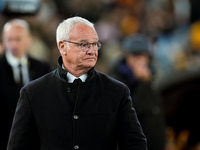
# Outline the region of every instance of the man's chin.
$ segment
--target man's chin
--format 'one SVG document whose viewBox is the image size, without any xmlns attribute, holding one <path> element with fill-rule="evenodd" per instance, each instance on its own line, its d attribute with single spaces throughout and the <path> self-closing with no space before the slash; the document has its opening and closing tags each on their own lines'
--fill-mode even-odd
<svg viewBox="0 0 200 150">
<path fill-rule="evenodd" d="M 96 63 L 91 63 L 93 64 L 89 64 L 85 65 L 85 67 L 90 69 L 94 67 Z"/>
<path fill-rule="evenodd" d="M 21 58 L 23 56 L 20 54 L 16 53 L 12 53 L 12 55 L 18 58 Z"/>
</svg>

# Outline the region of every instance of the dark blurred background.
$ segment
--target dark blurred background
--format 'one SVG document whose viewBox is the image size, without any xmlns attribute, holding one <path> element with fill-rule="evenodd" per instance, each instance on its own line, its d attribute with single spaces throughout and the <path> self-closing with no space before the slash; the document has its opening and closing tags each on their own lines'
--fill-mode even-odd
<svg viewBox="0 0 200 150">
<path fill-rule="evenodd" d="M 200 143 L 200 133 L 198 117 L 200 113 L 199 105 L 200 103 L 200 46 L 200 0 L 83 0 L 29 0 L 25 1 L 15 0 L 0 0 L 0 34 L 1 34 L 4 23 L 10 19 L 15 18 L 21 18 L 26 20 L 30 23 L 34 40 L 33 45 L 29 51 L 31 55 L 39 59 L 48 61 L 51 65 L 52 69 L 56 69 L 56 63 L 59 52 L 56 45 L 55 35 L 58 24 L 64 19 L 74 16 L 80 16 L 94 22 L 100 39 L 103 43 L 103 47 L 99 52 L 99 60 L 95 68 L 107 74 L 109 64 L 122 55 L 121 43 L 123 38 L 134 33 L 144 33 L 151 39 L 152 45 L 153 64 L 155 68 L 154 87 L 161 97 L 164 105 L 166 121 L 169 128 L 166 129 L 168 136 L 168 140 L 176 144 L 176 149 L 181 149 L 187 140 L 188 144 Z M 4 48 L 0 46 L 0 54 Z"/>
</svg>

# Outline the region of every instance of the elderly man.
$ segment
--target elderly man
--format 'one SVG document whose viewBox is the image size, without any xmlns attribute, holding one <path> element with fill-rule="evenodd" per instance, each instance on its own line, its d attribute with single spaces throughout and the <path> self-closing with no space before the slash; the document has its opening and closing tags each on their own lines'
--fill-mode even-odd
<svg viewBox="0 0 200 150">
<path fill-rule="evenodd" d="M 61 54 L 58 60 L 58 68 L 54 71 L 31 83 L 24 87 L 21 91 L 21 96 L 18 103 L 9 140 L 8 150 L 20 150 L 24 149 L 33 150 L 70 150 L 74 149 L 89 150 L 116 150 L 118 146 L 118 150 L 146 150 L 146 139 L 144 135 L 140 124 L 137 118 L 135 110 L 131 105 L 131 100 L 127 86 L 120 82 L 106 75 L 101 73 L 94 69 L 97 59 L 98 51 L 101 47 L 102 43 L 99 39 L 93 24 L 84 18 L 78 17 L 73 17 L 61 22 L 57 29 L 57 44 Z"/>
<path fill-rule="evenodd" d="M 12 19 L 5 24 L 3 28 L 2 36 L 2 40 L 4 51 L 0 59 L 0 100 L 1 104 L 0 113 L 1 122 L 0 141 L 0 150 L 6 150 L 8 140 L 14 114 L 18 98 L 19 98 L 19 92 L 22 86 L 35 79 L 51 71 L 50 65 L 45 62 L 38 61 L 30 56 L 27 52 L 31 45 L 31 35 L 29 25 L 25 20 L 19 19 Z"/>
</svg>

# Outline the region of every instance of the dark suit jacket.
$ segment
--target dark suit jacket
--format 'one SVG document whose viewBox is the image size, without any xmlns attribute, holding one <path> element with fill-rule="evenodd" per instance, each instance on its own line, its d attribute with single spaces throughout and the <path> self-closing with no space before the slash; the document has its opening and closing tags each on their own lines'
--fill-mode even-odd
<svg viewBox="0 0 200 150">
<path fill-rule="evenodd" d="M 5 54 L 0 60 L 0 104 L 1 102 L 0 109 L 1 126 L 0 135 L 0 148 L 1 150 L 5 150 L 7 145 L 8 138 L 10 131 L 11 126 L 15 110 L 18 98 L 19 98 L 19 92 L 21 87 L 14 81 L 13 72 L 11 67 L 8 63 L 6 59 Z M 41 62 L 37 60 L 30 57 L 28 57 L 30 80 L 34 80 L 51 71 L 50 67 L 47 63 Z"/>
<path fill-rule="evenodd" d="M 117 142 L 118 144 L 119 150 L 146 150 L 146 140 L 136 115 L 135 109 L 131 105 L 131 100 L 127 86 L 124 84 L 113 79 L 108 76 L 93 69 L 90 71 L 86 82 L 80 83 L 68 83 L 66 80 L 66 71 L 61 68 L 61 62 L 58 67 L 58 69 L 30 83 L 21 90 L 21 96 L 19 100 L 9 141 L 8 150 L 20 150 L 24 149 L 33 150 L 72 150 L 78 148 L 82 150 L 117 150 Z M 61 61 L 61 56 L 59 60 Z"/>
</svg>

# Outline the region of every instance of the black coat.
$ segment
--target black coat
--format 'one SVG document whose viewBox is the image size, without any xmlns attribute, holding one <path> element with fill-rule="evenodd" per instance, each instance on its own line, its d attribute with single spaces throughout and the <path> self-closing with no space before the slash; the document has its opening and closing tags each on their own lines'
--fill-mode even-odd
<svg viewBox="0 0 200 150">
<path fill-rule="evenodd" d="M 71 150 L 75 149 L 88 150 L 117 150 L 117 143 L 120 150 L 146 150 L 146 140 L 136 115 L 135 109 L 131 105 L 131 99 L 128 88 L 122 83 L 108 76 L 97 71 L 93 67 L 90 71 L 86 82 L 80 83 L 68 83 L 66 77 L 66 71 L 61 68 L 62 58 L 59 58 L 58 68 L 54 71 L 31 83 L 24 87 L 21 91 L 21 96 L 19 100 L 9 141 L 8 150 L 20 150 L 24 149 L 33 150 Z"/>
<path fill-rule="evenodd" d="M 0 135 L 0 149 L 2 150 L 6 150 L 7 143 L 14 114 L 18 98 L 19 98 L 19 92 L 21 87 L 14 81 L 13 72 L 11 67 L 8 63 L 6 59 L 5 54 L 0 60 L 0 104 L 1 102 L 0 109 L 1 126 Z M 47 63 L 41 62 L 37 60 L 30 57 L 28 57 L 28 61 L 29 65 L 28 67 L 30 75 L 30 80 L 33 80 L 51 71 L 50 67 Z"/>
</svg>

